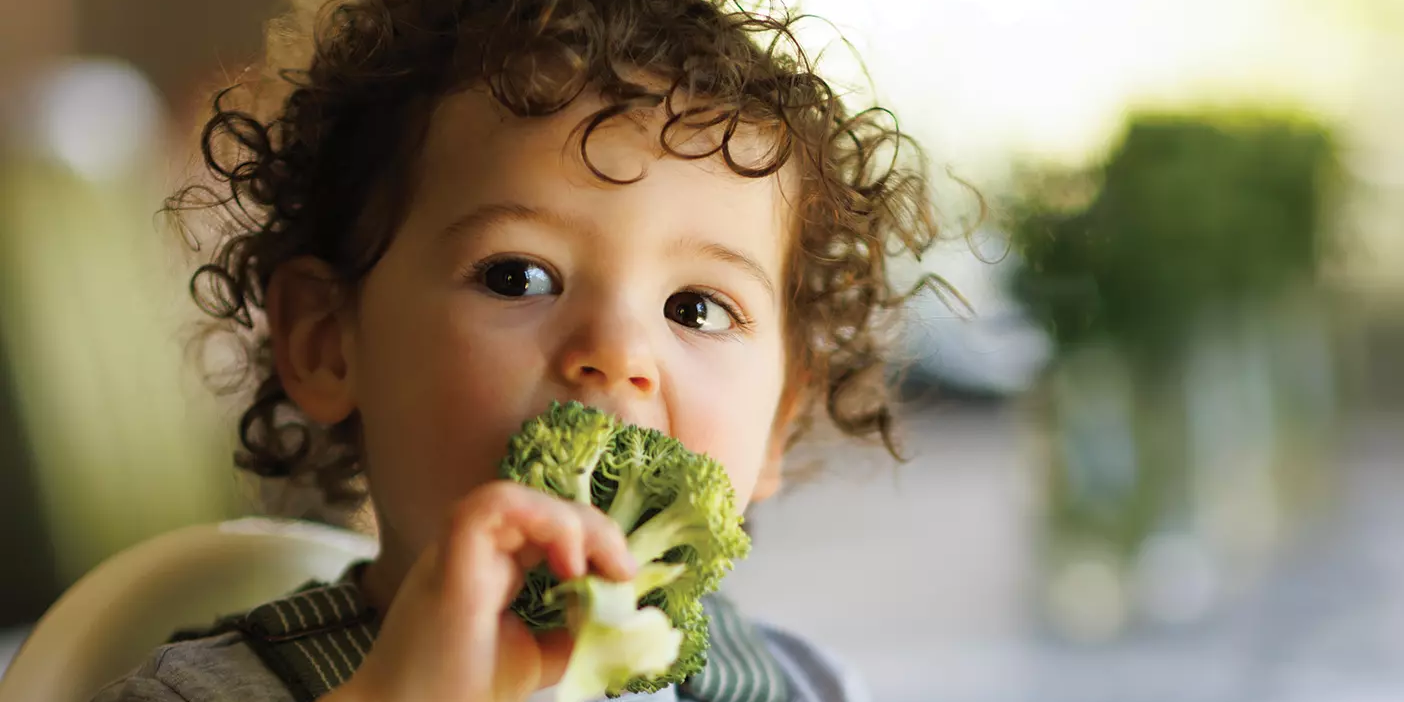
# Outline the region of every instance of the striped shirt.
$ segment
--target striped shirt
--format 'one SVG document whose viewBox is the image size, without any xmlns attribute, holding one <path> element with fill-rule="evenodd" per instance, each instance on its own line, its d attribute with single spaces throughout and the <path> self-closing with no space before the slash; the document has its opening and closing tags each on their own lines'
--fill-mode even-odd
<svg viewBox="0 0 1404 702">
<path fill-rule="evenodd" d="M 178 636 L 179 640 L 158 649 L 141 667 L 102 690 L 93 702 L 312 702 L 349 679 L 371 649 L 378 628 L 372 610 L 366 605 L 352 576 L 333 584 L 312 583 L 291 595 L 227 620 L 214 630 Z M 728 600 L 715 595 L 704 602 L 710 621 L 710 644 L 707 668 L 682 684 L 648 695 L 623 695 L 619 702 L 871 702 L 858 680 L 821 649 L 780 628 L 749 622 Z M 551 702 L 550 689 L 535 694 L 528 702 Z"/>
</svg>

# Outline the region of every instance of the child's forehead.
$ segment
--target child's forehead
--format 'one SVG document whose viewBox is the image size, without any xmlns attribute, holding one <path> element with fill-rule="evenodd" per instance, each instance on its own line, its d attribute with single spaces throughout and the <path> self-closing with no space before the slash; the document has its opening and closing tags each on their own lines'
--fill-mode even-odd
<svg viewBox="0 0 1404 702">
<path fill-rule="evenodd" d="M 572 215 L 575 222 L 599 218 L 583 231 L 644 218 L 659 225 L 659 231 L 727 232 L 782 257 L 793 239 L 795 196 L 786 190 L 796 182 L 788 168 L 766 178 L 739 176 L 719 156 L 689 161 L 667 153 L 658 143 L 665 114 L 658 109 L 642 109 L 627 118 L 609 120 L 586 139 L 590 167 L 621 180 L 642 179 L 620 186 L 612 185 L 586 166 L 580 152 L 582 124 L 608 103 L 595 96 L 581 99 L 555 115 L 525 119 L 515 116 L 486 91 L 474 90 L 447 96 L 435 110 L 421 154 L 411 210 L 412 229 L 438 230 L 467 211 L 487 206 L 527 207 Z M 757 135 L 737 134 L 731 147 L 737 160 L 765 158 L 768 141 Z"/>
</svg>

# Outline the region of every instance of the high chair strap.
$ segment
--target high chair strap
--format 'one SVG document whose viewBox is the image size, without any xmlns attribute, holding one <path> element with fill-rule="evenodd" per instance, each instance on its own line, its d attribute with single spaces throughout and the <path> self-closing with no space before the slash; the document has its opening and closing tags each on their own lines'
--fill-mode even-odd
<svg viewBox="0 0 1404 702">
<path fill-rule="evenodd" d="M 298 702 L 312 702 L 349 680 L 368 654 L 378 631 L 374 612 L 364 603 L 355 584 L 344 583 L 336 585 L 312 585 L 287 598 L 262 605 L 246 614 L 238 625 L 253 649 L 275 674 L 287 684 Z"/>
</svg>

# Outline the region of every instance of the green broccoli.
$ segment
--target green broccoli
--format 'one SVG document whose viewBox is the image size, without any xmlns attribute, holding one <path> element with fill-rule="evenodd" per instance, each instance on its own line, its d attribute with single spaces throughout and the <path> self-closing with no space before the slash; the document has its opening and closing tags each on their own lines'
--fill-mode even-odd
<svg viewBox="0 0 1404 702">
<path fill-rule="evenodd" d="M 669 616 L 656 607 L 638 607 L 639 589 L 634 583 L 615 583 L 598 577 L 588 576 L 568 581 L 552 591 L 552 598 L 564 595 L 567 599 L 567 618 L 576 643 L 562 679 L 557 688 L 557 699 L 563 702 L 582 702 L 627 687 L 634 678 L 665 675 L 676 661 L 685 635 L 674 628 Z"/>
<path fill-rule="evenodd" d="M 544 566 L 529 572 L 512 608 L 534 630 L 570 627 L 577 643 L 558 691 L 558 701 L 575 702 L 630 692 L 652 692 L 701 672 L 706 663 L 708 624 L 701 597 L 715 591 L 736 560 L 748 555 L 751 541 L 743 530 L 730 481 L 719 462 L 691 451 L 660 431 L 624 424 L 604 412 L 573 402 L 553 404 L 547 412 L 525 423 L 511 441 L 501 465 L 502 477 L 575 501 L 592 504 L 610 516 L 627 535 L 629 550 L 642 567 L 630 583 L 615 583 L 590 575 L 560 584 Z"/>
</svg>

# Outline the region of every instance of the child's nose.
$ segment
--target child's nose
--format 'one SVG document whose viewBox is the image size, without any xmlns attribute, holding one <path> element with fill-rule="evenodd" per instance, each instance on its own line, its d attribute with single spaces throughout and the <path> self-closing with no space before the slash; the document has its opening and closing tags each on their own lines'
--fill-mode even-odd
<svg viewBox="0 0 1404 702">
<path fill-rule="evenodd" d="M 616 318 L 581 326 L 565 344 L 559 362 L 559 369 L 566 383 L 573 387 L 594 391 L 617 392 L 623 390 L 651 396 L 657 390 L 659 374 L 654 355 L 645 330 L 640 325 Z"/>
<path fill-rule="evenodd" d="M 581 364 L 574 369 L 574 377 L 570 378 L 573 383 L 579 385 L 589 385 L 593 384 L 607 386 L 612 385 L 613 378 L 627 378 L 629 383 L 639 390 L 648 393 L 652 392 L 654 385 L 652 378 L 645 374 L 628 371 L 613 373 L 607 370 L 594 366 Z"/>
</svg>

